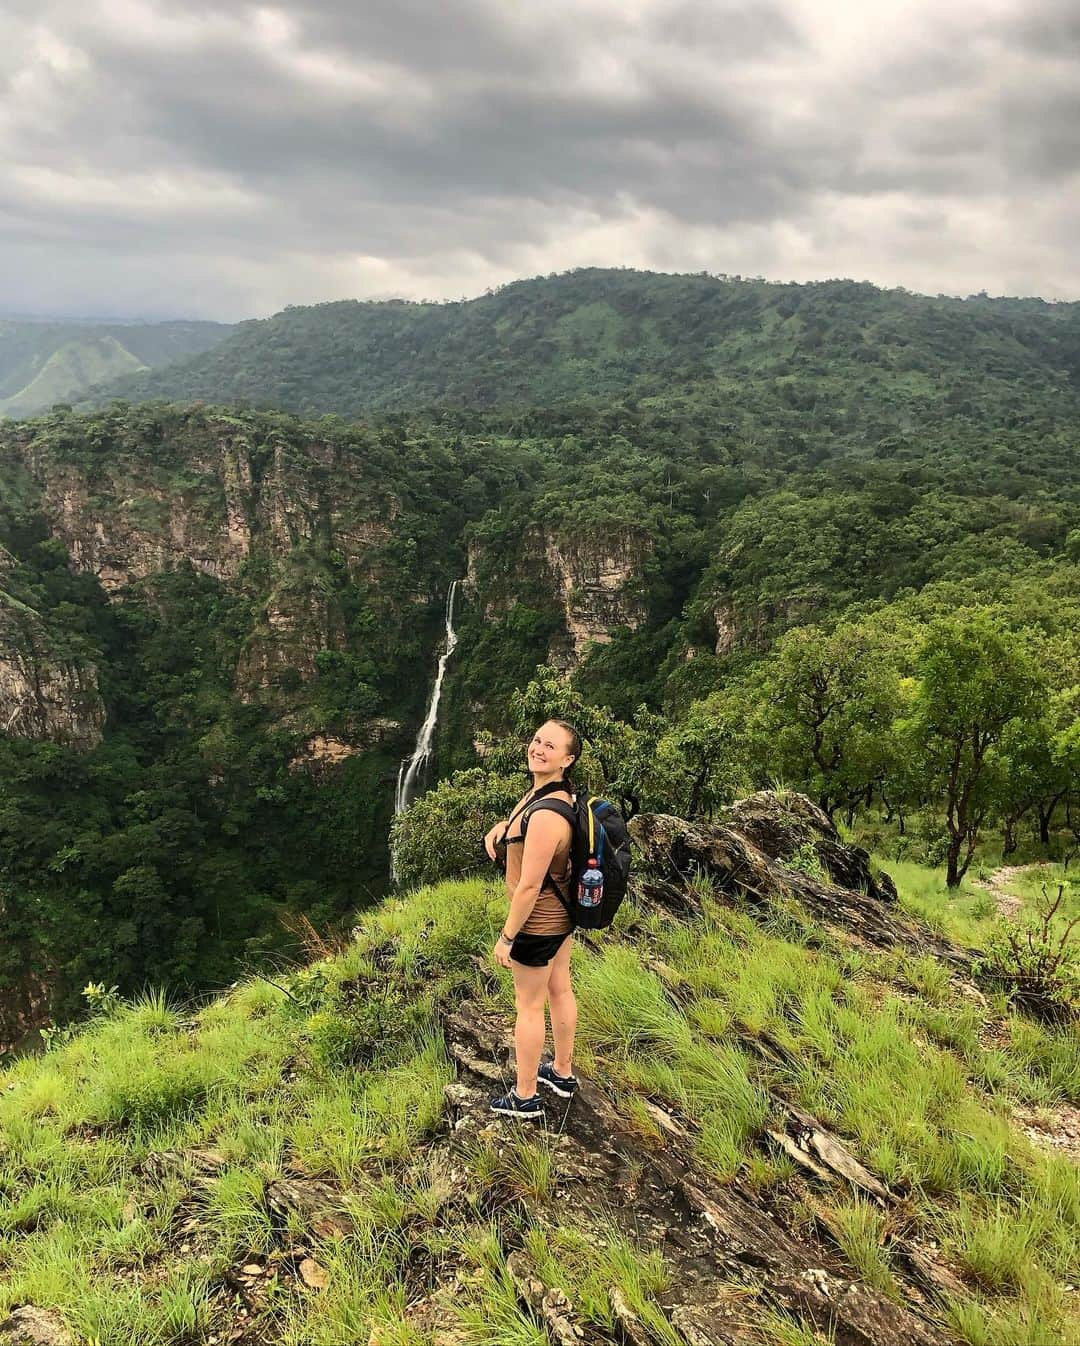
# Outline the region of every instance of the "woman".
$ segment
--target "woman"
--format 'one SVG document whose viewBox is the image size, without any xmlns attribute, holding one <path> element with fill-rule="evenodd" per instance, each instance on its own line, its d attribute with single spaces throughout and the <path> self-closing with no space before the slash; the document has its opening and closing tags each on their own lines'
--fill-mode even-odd
<svg viewBox="0 0 1080 1346">
<path fill-rule="evenodd" d="M 537 1088 L 538 1080 L 562 1098 L 572 1098 L 579 1085 L 571 1070 L 578 1010 L 569 975 L 573 925 L 564 901 L 570 900 L 572 825 L 555 810 L 529 808 L 540 798 L 573 802 L 569 772 L 581 753 L 581 738 L 571 724 L 550 719 L 537 730 L 528 748 L 528 763 L 534 785 L 505 820 L 498 823 L 485 836 L 486 853 L 495 861 L 505 854 L 506 884 L 510 899 L 509 911 L 493 951 L 494 961 L 513 972 L 517 1018 L 515 1023 L 516 1083 L 507 1094 L 492 1101 L 493 1112 L 520 1119 L 543 1118 L 544 1112 Z M 549 1005 L 555 1060 L 540 1064 L 545 1038 L 545 1002 Z M 523 839 L 522 826 L 528 815 L 528 828 Z"/>
</svg>

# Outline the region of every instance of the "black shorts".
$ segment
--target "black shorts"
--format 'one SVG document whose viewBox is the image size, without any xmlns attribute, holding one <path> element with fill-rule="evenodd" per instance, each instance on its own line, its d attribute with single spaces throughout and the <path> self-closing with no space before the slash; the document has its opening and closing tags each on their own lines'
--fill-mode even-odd
<svg viewBox="0 0 1080 1346">
<path fill-rule="evenodd" d="M 560 934 L 548 935 L 519 933 L 515 938 L 510 949 L 510 959 L 523 965 L 533 967 L 545 966 L 555 957 L 562 944 L 572 932 L 568 930 Z"/>
</svg>

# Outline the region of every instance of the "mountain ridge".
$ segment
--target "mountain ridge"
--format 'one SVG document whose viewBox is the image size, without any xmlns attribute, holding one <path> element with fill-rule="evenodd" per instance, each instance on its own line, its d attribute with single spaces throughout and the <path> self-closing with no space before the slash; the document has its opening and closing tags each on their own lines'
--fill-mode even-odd
<svg viewBox="0 0 1080 1346">
<path fill-rule="evenodd" d="M 204 350 L 232 330 L 231 325 L 195 320 L 170 320 L 157 323 L 0 317 L 0 416 L 23 417 L 45 411 L 57 403 L 78 401 L 94 386 L 124 373 L 151 368 L 163 362 Z"/>
<path fill-rule="evenodd" d="M 721 277 L 588 268 L 545 278 L 516 281 L 472 300 L 439 302 L 341 300 L 287 308 L 275 316 L 243 323 L 215 349 L 158 371 L 119 380 L 95 392 L 95 401 L 109 396 L 274 406 L 309 415 L 331 413 L 349 416 L 424 407 L 483 408 L 664 397 L 679 389 L 722 398 L 731 380 L 749 377 L 797 378 L 818 375 L 829 357 L 842 377 L 889 383 L 906 399 L 918 397 L 920 378 L 947 379 L 962 389 L 979 380 L 1007 384 L 1021 377 L 1064 384 L 1070 411 L 1075 410 L 1080 382 L 1080 304 L 1019 299 L 933 298 L 846 281 L 778 284 Z"/>
<path fill-rule="evenodd" d="M 1066 1165 L 1023 1133 L 1024 1102 L 1055 1086 L 1072 1099 L 1080 1090 L 1074 1059 L 1053 1035 L 988 1001 L 971 980 L 970 952 L 905 912 L 882 877 L 878 897 L 839 886 L 866 864 L 805 796 L 762 792 L 733 806 L 712 826 L 646 813 L 633 820 L 639 872 L 613 930 L 576 941 L 573 975 L 581 1012 L 575 1059 L 582 1086 L 571 1104 L 547 1100 L 547 1126 L 522 1131 L 491 1115 L 489 1101 L 511 1077 L 511 979 L 486 959 L 505 911 L 505 890 L 492 880 L 444 881 L 363 913 L 348 942 L 329 948 L 312 932 L 307 962 L 236 982 L 212 1002 L 182 1008 L 153 993 L 127 1004 L 102 982 L 86 986 L 91 1020 L 0 1074 L 0 1124 L 7 1141 L 0 1215 L 17 1236 L 4 1242 L 0 1342 L 239 1341 L 275 1346 L 353 1341 L 423 1346 L 545 1341 L 590 1346 L 938 1346 L 1076 1341 L 1068 1268 L 1080 1212 Z M 926 951 L 949 960 L 930 981 Z M 1005 1219 L 1020 1238 L 994 1240 Z"/>
</svg>

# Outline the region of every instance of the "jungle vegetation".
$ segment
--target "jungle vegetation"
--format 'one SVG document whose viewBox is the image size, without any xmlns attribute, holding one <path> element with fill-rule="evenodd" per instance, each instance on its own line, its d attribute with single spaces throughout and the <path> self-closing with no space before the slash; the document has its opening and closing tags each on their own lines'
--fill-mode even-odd
<svg viewBox="0 0 1080 1346">
<path fill-rule="evenodd" d="M 0 735 L 0 882 L 4 893 L 0 991 L 14 992 L 20 966 L 48 968 L 56 1013 L 72 1012 L 84 981 L 102 976 L 122 988 L 217 985 L 282 941 L 281 916 L 341 923 L 385 889 L 393 778 L 422 714 L 447 588 L 472 558 L 477 588 L 462 598 L 433 780 L 472 771 L 489 804 L 513 785 L 519 698 L 541 715 L 552 698 L 624 744 L 596 780 L 642 806 L 705 817 L 741 791 L 776 782 L 807 791 L 836 819 L 901 857 L 942 866 L 956 886 L 987 845 L 1063 861 L 1075 853 L 1080 817 L 1080 492 L 1076 440 L 1080 369 L 1079 308 L 1034 300 L 934 299 L 842 281 L 789 287 L 728 278 L 589 271 L 516 284 L 468 305 L 338 304 L 295 310 L 243 327 L 204 355 L 125 385 L 131 396 L 209 397 L 223 408 L 112 401 L 96 411 L 57 410 L 0 432 L 0 541 L 10 557 L 0 584 L 44 623 L 55 655 L 94 664 L 108 712 L 103 742 L 91 751 Z M 258 476 L 282 453 L 299 491 L 318 478 L 329 445 L 370 498 L 395 502 L 366 578 L 347 572 L 327 523 L 282 557 L 255 550 L 235 582 L 180 565 L 110 601 L 92 577 L 76 571 L 45 521 L 41 462 L 81 474 L 99 519 L 114 517 L 118 493 L 146 480 L 208 515 L 222 509 L 222 481 L 198 463 L 220 434 L 244 437 Z M 565 612 L 521 541 L 537 528 L 589 545 L 620 529 L 640 542 L 642 621 L 594 647 L 567 682 L 547 666 Z M 341 619 L 310 675 L 286 664 L 256 697 L 240 695 L 236 672 L 261 627 L 271 593 L 330 604 Z M 301 741 L 317 732 L 353 737 L 380 720 L 398 727 L 322 781 L 289 768 Z M 447 873 L 421 846 L 410 861 L 415 879 Z M 157 527 L 150 495 L 135 498 L 147 530 Z M 476 736 L 502 747 L 478 759 Z"/>
</svg>

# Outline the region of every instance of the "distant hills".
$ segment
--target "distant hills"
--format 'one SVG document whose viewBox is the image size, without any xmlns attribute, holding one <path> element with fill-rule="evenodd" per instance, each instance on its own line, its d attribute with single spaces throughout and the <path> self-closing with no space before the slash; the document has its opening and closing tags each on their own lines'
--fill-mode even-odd
<svg viewBox="0 0 1080 1346">
<path fill-rule="evenodd" d="M 96 385 L 205 351 L 233 332 L 230 325 L 199 321 L 174 321 L 140 324 L 76 322 L 0 318 L 0 416 L 26 417 L 48 409 L 58 402 L 77 402 Z"/>
<path fill-rule="evenodd" d="M 1048 401 L 1072 414 L 1080 387 L 1080 304 L 1050 304 L 1038 299 L 934 298 L 843 280 L 799 285 L 702 275 L 668 275 L 617 269 L 585 269 L 511 284 L 474 300 L 444 303 L 342 301 L 287 309 L 269 319 L 242 323 L 225 339 L 189 359 L 117 378 L 104 391 L 109 396 L 278 407 L 306 414 L 359 414 L 433 407 L 485 409 L 584 403 L 599 405 L 626 398 L 661 400 L 689 393 L 713 404 L 742 399 L 748 386 L 778 391 L 791 406 L 806 401 L 805 411 L 846 402 L 856 390 L 876 404 L 887 404 L 899 427 L 959 412 L 998 425 L 1018 399 Z"/>
</svg>

